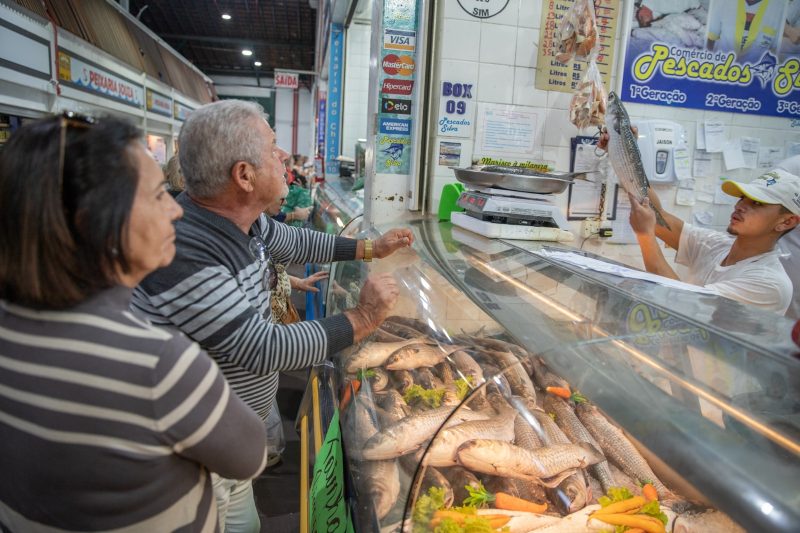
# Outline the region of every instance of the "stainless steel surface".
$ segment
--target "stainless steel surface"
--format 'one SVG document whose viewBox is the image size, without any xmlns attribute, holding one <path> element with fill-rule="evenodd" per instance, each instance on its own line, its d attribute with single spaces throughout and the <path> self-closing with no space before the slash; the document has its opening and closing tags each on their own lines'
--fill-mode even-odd
<svg viewBox="0 0 800 533">
<path fill-rule="evenodd" d="M 468 168 L 453 168 L 456 178 L 461 182 L 467 185 L 485 187 L 493 187 L 522 192 L 537 193 L 562 193 L 576 179 L 585 179 L 585 173 L 576 173 L 554 174 L 537 172 L 529 169 L 522 169 L 515 167 L 504 169 L 500 167 L 488 167 L 498 171 L 491 171 Z"/>
</svg>

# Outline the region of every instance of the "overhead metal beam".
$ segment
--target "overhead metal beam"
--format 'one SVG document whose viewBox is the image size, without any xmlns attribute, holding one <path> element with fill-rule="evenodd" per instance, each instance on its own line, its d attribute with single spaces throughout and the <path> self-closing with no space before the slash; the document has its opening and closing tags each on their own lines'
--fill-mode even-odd
<svg viewBox="0 0 800 533">
<path fill-rule="evenodd" d="M 295 49 L 308 49 L 313 50 L 313 43 L 288 43 L 284 40 L 276 41 L 261 39 L 253 39 L 222 37 L 206 36 L 186 34 L 176 34 L 166 33 L 159 36 L 167 41 L 182 41 L 189 42 L 227 44 L 235 47 L 254 46 L 265 46 Z"/>
</svg>

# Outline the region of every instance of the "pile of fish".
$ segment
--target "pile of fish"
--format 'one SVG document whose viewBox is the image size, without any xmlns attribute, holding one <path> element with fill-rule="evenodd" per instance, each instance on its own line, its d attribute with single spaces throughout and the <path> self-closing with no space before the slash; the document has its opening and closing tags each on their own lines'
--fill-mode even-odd
<svg viewBox="0 0 800 533">
<path fill-rule="evenodd" d="M 342 412 L 344 444 L 352 476 L 359 523 L 368 530 L 409 530 L 415 501 L 433 486 L 444 490 L 446 507 L 461 506 L 470 488 L 484 487 L 493 493 L 501 492 L 546 506 L 543 513 L 491 510 L 513 516 L 505 526 L 512 532 L 545 531 L 592 531 L 587 513 L 597 508 L 597 499 L 613 487 L 627 487 L 633 494 L 641 493 L 640 482 L 652 482 L 670 519 L 666 531 L 672 531 L 673 524 L 683 524 L 681 531 L 694 532 L 691 514 L 675 515 L 685 503 L 663 484 L 625 434 L 579 394 L 570 394 L 568 399 L 544 391 L 570 391 L 569 383 L 549 370 L 541 359 L 512 342 L 479 335 L 460 335 L 447 339 L 417 319 L 390 316 L 372 338 L 342 354 L 339 361 L 346 374 L 345 386 L 352 397 Z"/>
</svg>

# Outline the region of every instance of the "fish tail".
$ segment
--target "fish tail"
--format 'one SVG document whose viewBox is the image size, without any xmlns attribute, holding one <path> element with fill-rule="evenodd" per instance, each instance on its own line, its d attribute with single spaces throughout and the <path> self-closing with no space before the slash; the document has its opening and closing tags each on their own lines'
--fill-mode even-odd
<svg viewBox="0 0 800 533">
<path fill-rule="evenodd" d="M 659 209 L 658 210 L 655 206 L 651 206 L 656 216 L 656 220 L 657 224 L 671 231 L 671 228 L 664 218 L 662 214 Z"/>
</svg>

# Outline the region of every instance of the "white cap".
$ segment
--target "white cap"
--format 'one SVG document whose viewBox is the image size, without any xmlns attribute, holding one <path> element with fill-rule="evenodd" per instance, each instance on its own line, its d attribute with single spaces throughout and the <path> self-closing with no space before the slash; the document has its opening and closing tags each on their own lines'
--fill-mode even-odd
<svg viewBox="0 0 800 533">
<path fill-rule="evenodd" d="M 742 183 L 728 180 L 722 183 L 722 190 L 729 195 L 737 197 L 744 196 L 762 204 L 780 204 L 796 215 L 800 215 L 800 177 L 781 169 L 774 169 L 760 176 L 749 183 Z"/>
</svg>

